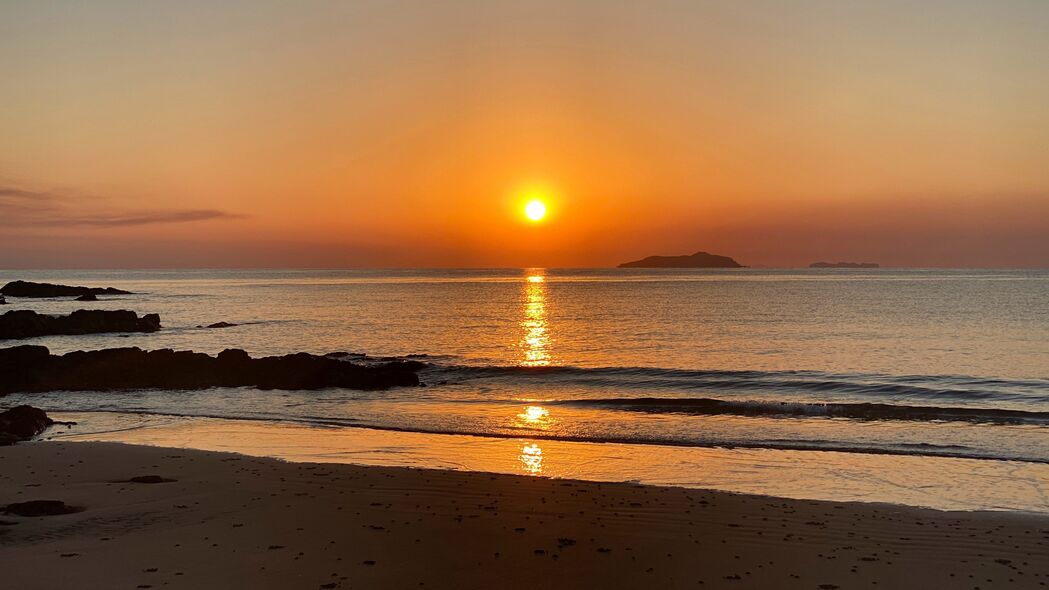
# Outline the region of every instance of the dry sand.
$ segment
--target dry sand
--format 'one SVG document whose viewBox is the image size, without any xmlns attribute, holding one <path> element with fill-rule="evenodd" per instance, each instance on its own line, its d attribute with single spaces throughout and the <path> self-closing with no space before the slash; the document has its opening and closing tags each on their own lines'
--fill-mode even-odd
<svg viewBox="0 0 1049 590">
<path fill-rule="evenodd" d="M 1049 517 L 1001 513 L 954 513 L 881 505 L 788 500 L 687 489 L 543 479 L 518 476 L 325 464 L 305 464 L 227 454 L 103 443 L 43 442 L 0 448 L 0 504 L 53 498 L 83 508 L 74 514 L 30 518 L 0 514 L 0 585 L 4 588 L 534 588 L 842 588 L 1043 588 L 1049 584 Z M 151 474 L 176 481 L 130 484 L 129 478 Z"/>
</svg>

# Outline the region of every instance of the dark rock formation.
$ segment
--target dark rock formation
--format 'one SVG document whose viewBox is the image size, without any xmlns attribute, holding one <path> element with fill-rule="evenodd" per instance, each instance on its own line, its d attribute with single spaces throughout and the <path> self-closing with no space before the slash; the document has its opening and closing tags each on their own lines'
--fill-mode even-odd
<svg viewBox="0 0 1049 590">
<path fill-rule="evenodd" d="M 0 295 L 0 305 L 8 304 L 4 296 L 2 295 Z"/>
<path fill-rule="evenodd" d="M 27 405 L 22 405 L 0 412 L 0 446 L 9 445 L 19 441 L 27 440 L 39 434 L 54 423 L 43 410 Z"/>
<path fill-rule="evenodd" d="M 18 280 L 7 283 L 0 290 L 0 294 L 12 297 L 43 298 L 50 297 L 74 297 L 88 294 L 101 295 L 131 294 L 131 292 L 109 287 L 104 288 L 60 285 L 47 283 L 38 283 Z"/>
<path fill-rule="evenodd" d="M 810 268 L 878 268 L 881 266 L 876 263 L 863 262 L 859 263 L 855 262 L 837 262 L 833 263 L 829 262 L 815 262 L 809 265 Z"/>
<path fill-rule="evenodd" d="M 135 312 L 124 310 L 78 310 L 67 316 L 52 316 L 40 314 L 30 310 L 13 310 L 0 315 L 0 339 L 14 339 L 50 335 L 76 335 L 115 332 L 155 332 L 161 328 L 159 314 L 149 314 L 139 317 Z"/>
<path fill-rule="evenodd" d="M 267 389 L 317 389 L 331 387 L 371 390 L 420 385 L 417 373 L 423 366 L 421 362 L 400 360 L 362 364 L 303 353 L 253 359 L 244 350 L 228 349 L 213 357 L 207 354 L 167 349 L 144 351 L 138 348 L 120 348 L 52 355 L 44 346 L 18 346 L 0 350 L 0 393 L 66 390 L 195 389 L 249 386 Z"/>
<path fill-rule="evenodd" d="M 222 328 L 233 327 L 237 325 L 237 324 L 222 321 L 203 326 L 210 329 L 214 328 Z"/>
<path fill-rule="evenodd" d="M 63 501 L 55 500 L 34 500 L 30 501 L 10 504 L 4 507 L 3 511 L 7 514 L 12 514 L 25 517 L 33 517 L 57 515 L 69 514 L 80 510 L 78 508 L 66 505 Z"/>
<path fill-rule="evenodd" d="M 75 301 L 88 302 L 97 301 L 98 299 L 96 295 L 92 293 L 81 295 L 75 299 Z"/>
<path fill-rule="evenodd" d="M 730 257 L 712 254 L 701 251 L 689 256 L 685 255 L 677 256 L 650 256 L 640 260 L 619 264 L 618 268 L 744 268 Z"/>
</svg>

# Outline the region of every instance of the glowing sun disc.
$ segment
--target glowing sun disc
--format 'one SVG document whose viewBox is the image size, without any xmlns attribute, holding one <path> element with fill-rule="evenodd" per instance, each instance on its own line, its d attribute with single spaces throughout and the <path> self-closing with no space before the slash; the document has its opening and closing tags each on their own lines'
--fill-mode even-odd
<svg viewBox="0 0 1049 590">
<path fill-rule="evenodd" d="M 534 221 L 539 221 L 545 217 L 547 211 L 544 203 L 538 200 L 532 200 L 525 206 L 525 216 Z"/>
</svg>

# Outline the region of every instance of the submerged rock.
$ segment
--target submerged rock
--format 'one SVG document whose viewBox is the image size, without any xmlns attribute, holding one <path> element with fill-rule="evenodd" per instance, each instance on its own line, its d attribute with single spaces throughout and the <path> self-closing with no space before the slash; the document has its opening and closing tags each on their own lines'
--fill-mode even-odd
<svg viewBox="0 0 1049 590">
<path fill-rule="evenodd" d="M 335 351 L 324 354 L 325 357 L 334 358 L 356 358 L 363 359 L 367 356 L 363 353 L 350 352 L 342 351 Z M 411 355 L 407 355 L 410 357 Z"/>
<path fill-rule="evenodd" d="M 155 332 L 161 328 L 159 314 L 146 314 L 140 317 L 134 312 L 126 310 L 78 310 L 67 316 L 54 316 L 39 314 L 31 310 L 13 310 L 0 315 L 0 339 L 15 339 L 49 335 L 76 335 L 115 332 Z"/>
<path fill-rule="evenodd" d="M 69 296 L 74 297 L 89 294 L 99 295 L 104 294 L 132 294 L 131 292 L 110 287 L 93 287 L 73 286 L 45 283 L 39 283 L 17 280 L 8 283 L 0 289 L 0 294 L 13 297 L 41 298 L 52 297 L 64 297 Z"/>
<path fill-rule="evenodd" d="M 54 423 L 43 410 L 27 405 L 20 405 L 0 413 L 0 446 L 13 444 L 18 441 L 27 440 L 39 434 Z"/>
<path fill-rule="evenodd" d="M 189 351 L 160 350 L 144 351 L 138 348 L 118 348 L 53 355 L 44 346 L 19 346 L 0 350 L 0 395 L 7 393 L 67 390 L 194 389 L 249 386 L 267 389 L 314 389 L 337 387 L 364 390 L 376 390 L 399 386 L 418 386 L 417 372 L 424 366 L 420 362 L 399 360 L 360 364 L 304 353 L 252 359 L 244 350 L 228 349 L 215 356 Z"/>
<path fill-rule="evenodd" d="M 203 327 L 211 329 L 214 328 L 224 328 L 237 326 L 237 324 L 223 321 L 213 323 Z"/>
<path fill-rule="evenodd" d="M 98 299 L 96 295 L 92 293 L 88 293 L 76 297 L 75 301 L 97 301 Z"/>
</svg>

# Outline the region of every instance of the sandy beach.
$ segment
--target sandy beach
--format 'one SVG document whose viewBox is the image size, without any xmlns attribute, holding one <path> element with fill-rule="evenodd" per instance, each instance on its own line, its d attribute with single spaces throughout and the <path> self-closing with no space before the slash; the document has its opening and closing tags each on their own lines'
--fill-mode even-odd
<svg viewBox="0 0 1049 590">
<path fill-rule="evenodd" d="M 40 517 L 0 516 L 0 568 L 8 588 L 531 588 L 535 587 L 676 588 L 1039 588 L 1049 584 L 1049 517 L 1011 513 L 944 512 L 888 505 L 803 501 L 686 489 L 432 470 L 298 463 L 230 454 L 107 443 L 40 442 L 0 448 L 0 505 L 43 499 L 60 500 L 80 510 L 71 514 Z M 132 483 L 131 478 L 159 475 L 163 483 Z"/>
</svg>

